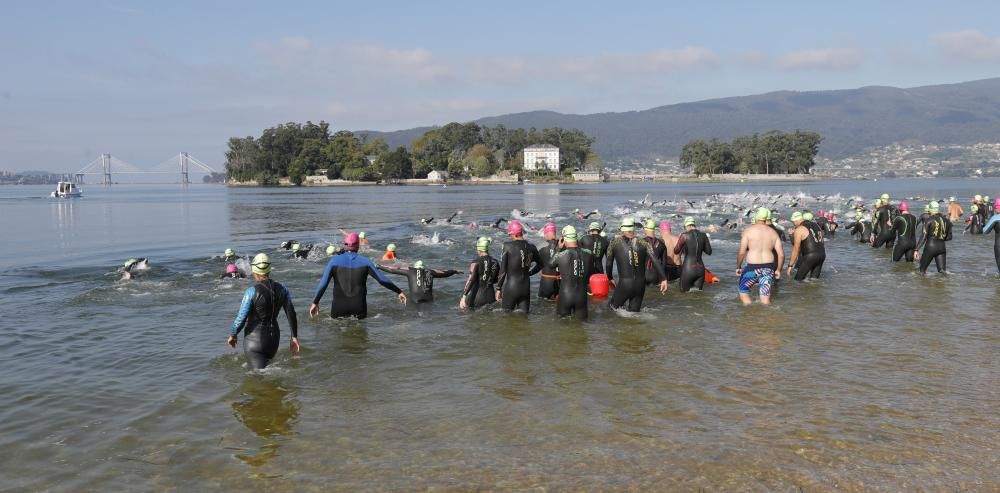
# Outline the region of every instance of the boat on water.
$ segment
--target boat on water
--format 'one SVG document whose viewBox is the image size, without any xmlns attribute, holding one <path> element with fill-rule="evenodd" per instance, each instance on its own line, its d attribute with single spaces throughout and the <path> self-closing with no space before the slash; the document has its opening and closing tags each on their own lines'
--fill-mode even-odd
<svg viewBox="0 0 1000 493">
<path fill-rule="evenodd" d="M 60 181 L 57 185 L 57 189 L 50 194 L 51 197 L 56 198 L 67 198 L 82 197 L 82 190 L 77 187 L 73 182 L 64 182 Z"/>
</svg>

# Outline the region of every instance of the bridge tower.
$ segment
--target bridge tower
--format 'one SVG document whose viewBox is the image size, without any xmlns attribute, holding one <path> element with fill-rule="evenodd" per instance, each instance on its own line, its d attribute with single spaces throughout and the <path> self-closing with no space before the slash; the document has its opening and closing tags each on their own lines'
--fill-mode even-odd
<svg viewBox="0 0 1000 493">
<path fill-rule="evenodd" d="M 183 185 L 187 185 L 190 183 L 189 178 L 188 153 L 182 151 L 179 156 L 180 168 L 181 168 L 182 182 Z"/>
<path fill-rule="evenodd" d="M 104 181 L 104 185 L 109 186 L 112 184 L 111 169 L 111 155 L 106 153 L 101 156 Z"/>
</svg>

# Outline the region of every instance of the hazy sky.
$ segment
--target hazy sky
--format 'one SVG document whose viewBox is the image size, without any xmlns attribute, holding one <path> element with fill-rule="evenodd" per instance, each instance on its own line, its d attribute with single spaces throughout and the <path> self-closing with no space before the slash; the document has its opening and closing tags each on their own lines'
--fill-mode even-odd
<svg viewBox="0 0 1000 493">
<path fill-rule="evenodd" d="M 262 128 L 286 121 L 328 120 L 334 128 L 392 130 L 536 109 L 575 113 L 637 110 L 673 103 L 778 90 L 842 89 L 870 85 L 915 86 L 1000 76 L 1000 2 L 699 2 L 596 2 L 590 7 L 579 1 L 486 2 L 182 1 L 131 2 L 114 0 L 52 2 L 0 1 L 0 169 L 75 171 L 105 151 L 141 167 L 150 167 L 184 150 L 221 170 L 225 143 L 230 136 L 258 135 Z"/>
</svg>

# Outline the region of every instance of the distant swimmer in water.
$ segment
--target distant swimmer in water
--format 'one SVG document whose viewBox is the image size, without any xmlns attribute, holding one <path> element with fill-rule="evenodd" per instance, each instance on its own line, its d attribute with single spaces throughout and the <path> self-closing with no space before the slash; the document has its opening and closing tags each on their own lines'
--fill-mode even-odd
<svg viewBox="0 0 1000 493">
<path fill-rule="evenodd" d="M 987 223 L 982 234 L 994 233 L 994 256 L 998 271 L 1000 273 L 1000 212 L 995 212 L 1000 210 L 1000 198 L 996 198 L 993 204 L 994 213 Z"/>
<path fill-rule="evenodd" d="M 508 219 L 503 218 L 499 218 L 490 226 L 495 229 L 499 229 L 501 224 L 502 223 L 506 223 Z"/>
<path fill-rule="evenodd" d="M 925 273 L 933 259 L 938 273 L 946 272 L 946 242 L 952 240 L 952 223 L 941 215 L 938 202 L 934 201 L 929 204 L 930 217 L 924 225 L 924 233 L 917 247 L 918 252 L 915 257 L 919 262 L 919 273 Z"/>
<path fill-rule="evenodd" d="M 519 221 L 510 221 L 507 227 L 511 240 L 504 243 L 500 259 L 500 270 L 497 287 L 497 298 L 501 301 L 501 305 L 504 310 L 522 310 L 527 314 L 530 310 L 530 277 L 541 270 L 542 266 L 538 250 L 535 246 L 523 239 L 523 227 Z"/>
<path fill-rule="evenodd" d="M 659 285 L 663 281 L 668 279 L 666 275 L 665 269 L 663 269 L 663 276 L 661 276 L 652 264 L 654 258 L 660 260 L 661 264 L 665 256 L 666 247 L 664 242 L 656 235 L 657 223 L 652 219 L 647 219 L 643 225 L 643 230 L 645 239 L 650 246 L 654 254 L 651 258 L 647 259 L 645 274 L 645 282 L 647 286 Z"/>
<path fill-rule="evenodd" d="M 660 293 L 665 293 L 668 289 L 668 285 L 661 261 L 656 256 L 646 239 L 635 237 L 635 220 L 631 218 L 624 218 L 620 227 L 621 234 L 615 237 L 610 244 L 605 269 L 609 282 L 615 288 L 608 305 L 612 308 L 617 309 L 624 307 L 631 312 L 640 312 L 646 288 L 645 279 L 645 270 L 648 259 L 653 258 L 652 266 L 664 280 L 659 284 Z M 616 263 L 618 267 L 618 280 L 614 281 L 613 274 Z"/>
<path fill-rule="evenodd" d="M 220 276 L 220 278 L 225 279 L 238 279 L 247 277 L 237 268 L 235 263 L 227 264 L 225 273 Z"/>
<path fill-rule="evenodd" d="M 745 229 L 742 235 L 741 242 L 737 255 L 737 266 L 736 273 L 740 278 L 738 288 L 739 298 L 743 304 L 752 304 L 751 289 L 755 286 L 759 286 L 761 304 L 770 304 L 772 284 L 781 277 L 781 269 L 784 263 L 784 254 L 783 245 L 776 232 L 765 224 L 770 212 L 767 208 L 761 207 L 754 213 L 754 224 Z M 776 251 L 778 259 L 773 259 Z M 743 265 L 745 259 L 747 264 Z"/>
<path fill-rule="evenodd" d="M 122 270 L 122 275 L 121 280 L 128 280 L 135 279 L 139 272 L 144 271 L 149 269 L 148 259 L 144 257 L 142 258 L 131 258 L 124 262 Z"/>
<path fill-rule="evenodd" d="M 577 320 L 586 320 L 588 316 L 588 281 L 584 259 L 577 244 L 577 232 L 574 226 L 568 225 L 562 229 L 562 234 L 558 242 L 559 252 L 549 260 L 551 265 L 560 275 L 559 291 L 556 310 L 558 317 L 574 316 Z"/>
<path fill-rule="evenodd" d="M 589 224 L 587 234 L 577 241 L 585 266 L 586 276 L 589 282 L 590 277 L 595 274 L 603 273 L 603 263 L 608 247 L 608 240 L 602 234 L 603 225 L 595 221 Z"/>
<path fill-rule="evenodd" d="M 354 317 L 362 319 L 367 318 L 367 281 L 369 277 L 376 279 L 383 287 L 397 294 L 400 302 L 406 304 L 407 296 L 393 283 L 382 274 L 369 259 L 358 254 L 360 239 L 356 233 L 349 233 L 344 240 L 346 252 L 331 258 L 317 287 L 309 312 L 312 317 L 319 314 L 318 304 L 332 280 L 334 284 L 331 311 L 331 318 Z"/>
<path fill-rule="evenodd" d="M 394 243 L 390 243 L 386 248 L 386 252 L 382 255 L 382 261 L 389 261 L 396 260 L 396 251 L 397 247 Z"/>
<path fill-rule="evenodd" d="M 587 213 L 583 213 L 577 208 L 574 212 L 579 220 L 586 220 L 591 218 L 592 216 L 600 214 L 598 210 L 593 210 Z"/>
<path fill-rule="evenodd" d="M 254 257 L 251 264 L 255 284 L 246 290 L 237 316 L 231 327 L 231 333 L 227 342 L 232 348 L 236 347 L 239 332 L 244 331 L 244 350 L 248 366 L 252 369 L 264 369 L 274 357 L 280 343 L 280 330 L 276 319 L 280 311 L 284 310 L 291 333 L 290 349 L 292 353 L 298 353 L 300 349 L 297 333 L 297 319 L 291 296 L 287 289 L 279 283 L 269 278 L 271 267 L 267 254 L 260 253 Z"/>
<path fill-rule="evenodd" d="M 459 305 L 461 309 L 476 309 L 496 302 L 496 284 L 498 280 L 500 267 L 498 261 L 488 253 L 492 240 L 487 237 L 479 237 L 476 243 L 477 258 L 471 264 L 469 268 L 469 275 Z"/>
<path fill-rule="evenodd" d="M 831 211 L 827 211 L 826 216 L 826 227 L 825 232 L 829 237 L 833 237 L 839 228 L 839 223 L 836 222 L 834 213 Z"/>
<path fill-rule="evenodd" d="M 434 221 L 434 217 L 430 217 L 428 218 L 424 218 L 420 219 L 421 223 L 424 224 L 429 224 Z"/>
<path fill-rule="evenodd" d="M 701 290 L 704 286 L 706 270 L 702 257 L 703 254 L 712 255 L 712 249 L 708 235 L 698 230 L 694 217 L 688 216 L 684 221 L 685 230 L 679 237 L 673 250 L 675 254 L 684 254 L 680 272 L 680 289 L 683 294 L 694 288 Z"/>
<path fill-rule="evenodd" d="M 893 262 L 898 262 L 905 257 L 907 262 L 913 262 L 917 242 L 916 237 L 917 221 L 916 217 L 909 212 L 909 207 L 907 202 L 902 202 L 899 206 L 900 213 L 893 221 L 892 231 L 896 238 L 892 259 Z"/>
<path fill-rule="evenodd" d="M 293 257 L 300 259 L 306 259 L 314 246 L 311 244 L 306 244 L 294 243 L 291 248 Z"/>
<path fill-rule="evenodd" d="M 332 244 L 331 244 L 326 247 L 326 253 L 328 257 L 330 257 L 344 253 L 346 250 L 342 248 L 339 248 Z"/>
<path fill-rule="evenodd" d="M 664 250 L 662 259 L 664 271 L 666 275 L 666 280 L 673 281 L 680 278 L 681 262 L 681 257 L 679 253 L 673 253 L 679 237 L 672 234 L 671 224 L 668 221 L 664 220 L 659 223 L 660 236 L 664 244 Z"/>
<path fill-rule="evenodd" d="M 413 265 L 407 268 L 401 268 L 379 265 L 378 269 L 391 274 L 401 275 L 407 277 L 410 296 L 409 299 L 417 303 L 423 303 L 433 301 L 433 283 L 435 278 L 446 278 L 462 272 L 455 270 L 437 270 L 425 268 L 424 262 L 418 259 Z"/>
<path fill-rule="evenodd" d="M 453 219 L 462 213 L 463 212 L 459 210 L 454 213 L 444 221 L 447 223 L 451 223 Z"/>
<path fill-rule="evenodd" d="M 298 240 L 286 240 L 288 241 L 284 241 L 280 244 L 280 248 L 287 250 L 292 250 L 294 246 L 298 244 Z"/>
<path fill-rule="evenodd" d="M 819 279 L 826 256 L 823 233 L 819 225 L 808 219 L 810 213 L 802 214 L 797 212 L 792 215 L 792 221 L 795 226 L 792 235 L 793 246 L 787 269 L 790 276 L 793 269 L 797 269 L 794 279 L 802 282 L 806 277 Z"/>
<path fill-rule="evenodd" d="M 559 283 L 560 275 L 551 264 L 551 260 L 559 250 L 558 242 L 556 238 L 556 224 L 552 222 L 547 222 L 543 228 L 543 234 L 546 243 L 538 251 L 540 262 L 542 266 L 538 292 L 538 297 L 546 300 L 554 300 L 558 294 L 559 290 Z"/>
<path fill-rule="evenodd" d="M 366 236 L 366 232 L 363 231 L 356 233 L 356 235 L 359 241 L 359 248 L 365 248 L 369 246 L 369 241 Z M 345 238 L 350 235 L 353 234 L 343 229 L 339 229 L 340 232 Z"/>
</svg>

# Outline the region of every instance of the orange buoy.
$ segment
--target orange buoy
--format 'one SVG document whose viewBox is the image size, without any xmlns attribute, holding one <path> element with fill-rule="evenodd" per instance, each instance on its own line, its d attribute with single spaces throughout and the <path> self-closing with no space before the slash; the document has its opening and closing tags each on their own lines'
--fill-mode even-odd
<svg viewBox="0 0 1000 493">
<path fill-rule="evenodd" d="M 721 281 L 720 280 L 716 275 L 706 268 L 705 271 L 705 283 L 712 284 L 718 283 Z"/>
<path fill-rule="evenodd" d="M 607 297 L 609 292 L 609 281 L 607 275 L 600 273 L 591 275 L 589 281 L 590 292 L 592 296 L 599 297 Z"/>
</svg>

